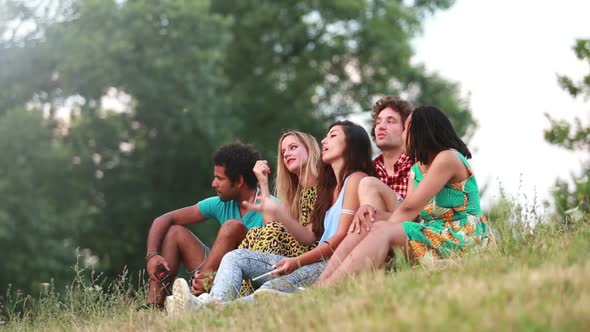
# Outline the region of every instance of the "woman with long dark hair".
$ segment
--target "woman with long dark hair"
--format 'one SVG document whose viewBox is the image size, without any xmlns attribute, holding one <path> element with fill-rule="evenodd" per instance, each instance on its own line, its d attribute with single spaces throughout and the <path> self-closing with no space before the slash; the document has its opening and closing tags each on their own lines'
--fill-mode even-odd
<svg viewBox="0 0 590 332">
<path fill-rule="evenodd" d="M 392 249 L 401 249 L 409 259 L 418 261 L 427 255 L 435 259 L 446 258 L 478 245 L 487 246 L 493 242 L 489 227 L 480 207 L 478 187 L 471 168 L 466 160 L 472 156 L 464 142 L 459 138 L 447 116 L 437 108 L 430 105 L 416 108 L 407 120 L 403 136 L 409 156 L 416 163 L 411 170 L 408 192 L 406 198 L 387 221 L 380 221 L 372 225 L 367 235 L 354 247 L 343 245 L 340 249 L 348 252 L 335 252 L 336 257 L 345 257 L 341 261 L 333 259 L 319 278 L 320 286 L 329 285 L 352 274 L 383 266 Z M 423 224 L 414 221 L 419 214 L 424 220 Z"/>
</svg>

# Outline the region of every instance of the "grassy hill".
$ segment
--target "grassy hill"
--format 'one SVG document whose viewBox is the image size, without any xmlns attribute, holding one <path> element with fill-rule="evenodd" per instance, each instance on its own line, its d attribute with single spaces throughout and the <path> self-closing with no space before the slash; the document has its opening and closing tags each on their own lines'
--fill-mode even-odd
<svg viewBox="0 0 590 332">
<path fill-rule="evenodd" d="M 289 297 L 267 298 L 251 303 L 225 305 L 219 308 L 210 308 L 175 319 L 170 319 L 162 312 L 136 311 L 137 304 L 143 300 L 143 294 L 132 295 L 129 290 L 129 281 L 124 277 L 116 284 L 106 287 L 98 281 L 86 281 L 80 276 L 60 299 L 49 290 L 39 298 L 4 298 L 8 314 L 25 301 L 31 302 L 26 316 L 14 317 L 1 329 L 12 330 L 167 331 L 195 330 L 214 331 L 339 331 L 445 330 L 536 331 L 543 330 L 590 331 L 590 219 L 586 215 L 582 220 L 568 226 L 558 223 L 537 225 L 533 233 L 521 224 L 495 223 L 498 239 L 497 249 L 485 252 L 475 252 L 445 264 L 426 264 L 413 267 L 403 263 L 397 265 L 396 271 L 375 271 L 349 280 L 331 289 L 310 289 Z"/>
</svg>

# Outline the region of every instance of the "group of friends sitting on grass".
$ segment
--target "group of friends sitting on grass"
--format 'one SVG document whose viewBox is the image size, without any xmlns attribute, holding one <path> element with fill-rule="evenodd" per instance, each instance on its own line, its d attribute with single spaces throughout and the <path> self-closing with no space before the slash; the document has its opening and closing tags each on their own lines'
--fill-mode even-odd
<svg viewBox="0 0 590 332">
<path fill-rule="evenodd" d="M 147 242 L 146 269 L 150 279 L 148 306 L 167 310 L 170 316 L 198 310 L 204 306 L 238 300 L 247 301 L 260 296 L 289 294 L 310 287 L 327 287 L 356 274 L 382 267 L 394 255 L 405 255 L 408 260 L 419 264 L 424 258 L 444 259 L 476 247 L 485 248 L 493 243 L 491 230 L 480 208 L 478 186 L 469 163 L 470 151 L 457 134 L 447 116 L 435 106 L 416 107 L 399 98 L 388 96 L 377 101 L 373 107 L 373 126 L 371 134 L 381 154 L 372 161 L 371 140 L 364 128 L 350 121 L 335 121 L 319 144 L 312 135 L 298 131 L 285 132 L 278 140 L 277 164 L 275 170 L 251 144 L 234 143 L 221 146 L 213 155 L 214 177 L 211 185 L 217 194 L 194 205 L 169 212 L 155 219 L 150 229 Z M 185 226 L 214 218 L 222 225 L 210 249 Z M 177 277 L 181 262 L 192 277 L 191 282 Z M 269 190 L 269 176 L 275 176 L 274 197 Z"/>
</svg>

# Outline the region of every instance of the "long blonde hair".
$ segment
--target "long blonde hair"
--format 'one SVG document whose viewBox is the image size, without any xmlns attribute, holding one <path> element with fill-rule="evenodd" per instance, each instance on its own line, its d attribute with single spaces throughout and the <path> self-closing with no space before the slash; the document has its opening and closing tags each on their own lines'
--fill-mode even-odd
<svg viewBox="0 0 590 332">
<path fill-rule="evenodd" d="M 318 142 L 312 135 L 298 131 L 287 131 L 278 139 L 278 146 L 277 169 L 275 187 L 275 194 L 280 200 L 283 206 L 287 208 L 289 215 L 300 221 L 301 209 L 300 205 L 301 197 L 301 193 L 304 189 L 300 182 L 305 184 L 307 188 L 312 184 L 307 182 L 311 179 L 317 180 L 318 172 L 317 164 L 320 159 L 320 150 Z M 299 174 L 294 174 L 289 172 L 284 163 L 281 151 L 282 140 L 288 136 L 294 136 L 299 143 L 307 151 L 308 159 L 304 167 L 301 167 Z M 302 181 L 298 180 L 301 178 L 305 180 Z"/>
</svg>

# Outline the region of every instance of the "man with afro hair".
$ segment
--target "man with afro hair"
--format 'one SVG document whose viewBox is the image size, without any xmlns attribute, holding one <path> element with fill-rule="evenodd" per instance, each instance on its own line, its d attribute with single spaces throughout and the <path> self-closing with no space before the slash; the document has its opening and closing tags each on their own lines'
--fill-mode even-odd
<svg viewBox="0 0 590 332">
<path fill-rule="evenodd" d="M 181 261 L 189 273 L 194 274 L 192 292 L 196 295 L 205 292 L 214 272 L 218 269 L 220 262 L 225 253 L 237 248 L 245 236 L 248 229 L 263 225 L 262 215 L 258 212 L 249 210 L 241 203 L 254 200 L 257 192 L 257 180 L 253 170 L 256 161 L 261 159 L 261 154 L 251 145 L 237 142 L 222 146 L 213 154 L 214 176 L 211 185 L 218 195 L 200 201 L 196 204 L 165 213 L 154 220 L 149 231 L 147 242 L 146 267 L 150 282 L 147 306 L 162 309 L 166 296 L 165 288 L 172 284 L 178 273 Z M 202 222 L 209 219 L 217 220 L 221 226 L 211 250 L 205 244 L 185 226 Z M 161 272 L 170 276 L 162 282 Z"/>
</svg>

